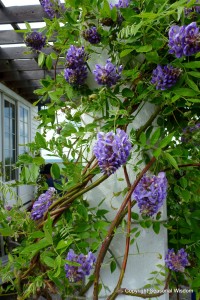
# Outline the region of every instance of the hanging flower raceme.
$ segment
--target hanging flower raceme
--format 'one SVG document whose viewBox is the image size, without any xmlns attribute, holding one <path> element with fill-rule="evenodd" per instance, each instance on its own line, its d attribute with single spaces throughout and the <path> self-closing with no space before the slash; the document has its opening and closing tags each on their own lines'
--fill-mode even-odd
<svg viewBox="0 0 200 300">
<path fill-rule="evenodd" d="M 119 81 L 121 77 L 121 73 L 123 68 L 122 65 L 118 67 L 112 64 L 110 60 L 107 60 L 106 64 L 105 66 L 101 66 L 98 64 L 95 65 L 95 69 L 96 68 L 93 72 L 95 76 L 95 79 L 99 85 L 104 85 L 110 87 L 114 85 Z"/>
<path fill-rule="evenodd" d="M 158 65 L 156 68 L 156 69 L 153 70 L 152 75 L 151 83 L 154 84 L 155 84 L 157 90 L 165 90 L 172 87 L 174 85 L 175 85 L 182 71 L 181 69 L 177 68 L 175 68 L 169 65 L 163 66 Z"/>
<path fill-rule="evenodd" d="M 27 34 L 24 41 L 27 47 L 29 47 L 33 49 L 34 50 L 40 51 L 45 45 L 46 43 L 46 37 L 40 32 L 39 32 L 33 31 L 35 32 L 31 32 Z"/>
<path fill-rule="evenodd" d="M 53 197 L 56 191 L 54 187 L 50 187 L 46 192 L 40 195 L 38 199 L 34 202 L 31 213 L 31 218 L 34 220 L 38 220 L 42 218 L 44 214 L 48 209 L 52 203 L 53 201 Z"/>
<path fill-rule="evenodd" d="M 200 13 L 200 6 L 193 6 L 189 8 L 185 8 L 184 11 L 185 16 L 190 16 L 192 14 L 196 13 Z M 200 3 L 200 1 L 198 0 L 196 0 L 196 3 Z M 189 0 L 188 3 L 190 2 Z"/>
<path fill-rule="evenodd" d="M 173 54 L 178 58 L 182 57 L 183 56 L 190 56 L 200 51 L 200 39 L 199 26 L 198 28 L 196 22 L 192 22 L 192 23 L 186 26 L 182 26 L 180 27 L 176 25 L 172 26 L 169 31 L 169 49 L 170 47 L 169 53 Z"/>
<path fill-rule="evenodd" d="M 119 129 L 117 129 L 115 134 L 112 132 L 105 133 L 101 132 L 98 133 L 97 137 L 97 141 L 93 149 L 94 154 L 98 160 L 98 164 L 101 170 L 104 174 L 110 175 L 116 172 L 116 170 L 124 164 L 126 163 L 132 147 L 127 135 L 123 130 Z"/>
<path fill-rule="evenodd" d="M 94 256 L 92 252 L 88 252 L 88 254 L 87 255 L 81 254 L 77 255 L 72 249 L 70 249 L 67 255 L 66 260 L 73 262 L 80 265 L 73 265 L 66 263 L 64 268 L 65 268 L 66 273 L 66 277 L 68 278 L 70 282 L 78 282 L 84 280 L 85 276 L 89 275 L 96 261 L 96 257 Z"/>
<path fill-rule="evenodd" d="M 189 262 L 187 257 L 188 255 L 183 248 L 179 250 L 178 251 L 176 255 L 174 249 L 169 249 L 167 255 L 166 253 L 165 261 L 166 265 L 169 269 L 174 271 L 177 272 L 184 272 L 185 268 L 185 267 L 189 265 Z"/>
<path fill-rule="evenodd" d="M 60 17 L 60 12 L 64 10 L 64 5 L 60 3 L 60 0 L 40 0 L 41 6 L 42 6 L 44 10 L 51 19 L 55 17 Z"/>
<path fill-rule="evenodd" d="M 157 213 L 160 208 L 163 204 L 166 198 L 167 194 L 167 181 L 166 176 L 164 172 L 160 172 L 157 177 L 154 175 L 150 176 L 144 175 L 138 184 L 133 193 L 133 197 L 137 202 L 140 211 L 143 215 L 152 216 Z"/>
<path fill-rule="evenodd" d="M 101 39 L 101 35 L 97 32 L 97 28 L 95 27 L 91 27 L 88 29 L 83 31 L 82 36 L 83 34 L 84 39 L 92 44 L 96 44 L 100 43 Z"/>
<path fill-rule="evenodd" d="M 181 142 L 187 144 L 188 146 L 193 145 L 199 146 L 200 144 L 200 123 L 195 123 L 197 124 L 192 124 L 183 129 L 182 135 L 181 138 Z"/>
<path fill-rule="evenodd" d="M 120 8 L 125 8 L 129 6 L 130 2 L 129 0 L 119 0 L 118 3 L 114 4 L 110 4 L 110 6 L 111 8 L 115 6 L 115 7 Z"/>
<path fill-rule="evenodd" d="M 87 69 L 86 62 L 88 58 L 88 56 L 85 52 L 84 47 L 79 47 L 81 48 L 76 47 L 73 45 L 71 45 L 66 55 L 66 67 L 68 67 L 64 69 L 64 76 L 67 82 L 72 85 L 82 85 L 87 77 Z"/>
</svg>

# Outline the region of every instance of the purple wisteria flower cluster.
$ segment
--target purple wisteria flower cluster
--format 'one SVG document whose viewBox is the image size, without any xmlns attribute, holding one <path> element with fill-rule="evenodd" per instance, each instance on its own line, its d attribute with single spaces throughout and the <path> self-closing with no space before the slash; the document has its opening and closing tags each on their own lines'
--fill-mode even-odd
<svg viewBox="0 0 200 300">
<path fill-rule="evenodd" d="M 121 64 L 119 67 L 117 67 L 112 64 L 110 60 L 107 60 L 105 66 L 101 66 L 98 64 L 95 65 L 95 69 L 93 72 L 94 76 L 95 74 L 95 79 L 98 84 L 100 85 L 104 85 L 108 87 L 110 87 L 114 85 L 119 81 L 121 77 L 121 73 L 123 68 Z"/>
<path fill-rule="evenodd" d="M 167 255 L 166 253 L 165 261 L 166 265 L 169 269 L 174 271 L 177 272 L 184 272 L 185 268 L 185 267 L 189 265 L 189 262 L 187 257 L 188 255 L 183 248 L 179 250 L 178 251 L 176 255 L 174 249 L 169 249 Z"/>
<path fill-rule="evenodd" d="M 191 144 L 194 145 L 199 146 L 200 144 L 200 123 L 195 123 L 197 124 L 190 125 L 183 129 L 182 135 L 181 138 L 181 142 L 185 143 L 189 145 Z"/>
<path fill-rule="evenodd" d="M 129 6 L 130 2 L 129 0 L 119 0 L 118 3 L 114 4 L 110 4 L 110 7 L 113 8 L 114 6 L 118 8 L 125 8 Z"/>
<path fill-rule="evenodd" d="M 175 85 L 182 71 L 181 69 L 177 68 L 175 68 L 169 65 L 163 66 L 158 65 L 153 71 L 152 74 L 152 78 L 151 83 L 154 84 L 155 84 L 157 90 L 165 90 L 172 87 L 174 85 Z"/>
<path fill-rule="evenodd" d="M 141 213 L 148 216 L 152 216 L 157 213 L 160 208 L 163 204 L 166 198 L 167 194 L 167 181 L 166 176 L 164 172 L 159 172 L 158 176 L 152 175 L 153 176 L 148 176 L 145 174 L 140 181 L 132 194 L 134 199 L 136 200 Z"/>
<path fill-rule="evenodd" d="M 117 129 L 115 134 L 112 132 L 105 133 L 103 132 L 99 132 L 97 136 L 97 141 L 93 149 L 94 154 L 98 160 L 98 164 L 101 170 L 104 174 L 110 175 L 116 172 L 117 169 L 122 165 L 126 163 L 132 147 L 127 135 L 123 130 L 119 129 Z"/>
<path fill-rule="evenodd" d="M 79 47 L 81 48 L 76 47 L 72 44 L 68 50 L 66 57 L 66 67 L 68 67 L 64 69 L 64 76 L 67 82 L 71 85 L 82 85 L 87 77 L 87 67 L 86 62 L 88 58 L 88 56 L 85 52 L 84 47 Z"/>
<path fill-rule="evenodd" d="M 101 39 L 101 35 L 97 32 L 97 28 L 94 26 L 92 27 L 91 27 L 88 29 L 83 31 L 82 36 L 83 34 L 84 39 L 92 44 L 96 44 L 100 43 Z"/>
<path fill-rule="evenodd" d="M 60 12 L 65 9 L 63 4 L 60 3 L 60 0 L 40 0 L 41 6 L 42 6 L 44 10 L 51 19 L 53 19 L 55 17 L 60 17 Z"/>
<path fill-rule="evenodd" d="M 69 262 L 74 262 L 79 264 L 79 266 L 71 265 L 67 263 L 65 265 L 66 276 L 69 280 L 71 282 L 78 282 L 84 280 L 85 276 L 89 275 L 96 261 L 96 257 L 94 256 L 92 252 L 88 252 L 88 254 L 86 255 L 82 254 L 82 253 L 78 255 L 71 249 L 70 249 L 67 255 L 66 260 L 71 261 Z"/>
<path fill-rule="evenodd" d="M 189 8 L 185 8 L 184 11 L 185 16 L 189 16 L 194 13 L 200 13 L 200 6 L 193 6 Z M 199 4 L 200 2 L 199 0 L 196 0 L 196 3 Z M 190 2 L 189 0 L 188 2 Z"/>
<path fill-rule="evenodd" d="M 170 48 L 169 53 L 174 54 L 177 58 L 181 58 L 183 56 L 190 56 L 200 51 L 200 39 L 199 26 L 198 28 L 196 22 L 193 22 L 186 26 L 180 26 L 180 27 L 176 25 L 172 26 L 169 31 L 169 44 L 168 42 L 169 48 Z"/>
<path fill-rule="evenodd" d="M 26 36 L 24 41 L 27 46 L 28 47 L 32 48 L 34 50 L 39 51 L 45 46 L 46 42 L 46 37 L 40 32 L 33 31 L 33 32 L 28 33 Z"/>
<path fill-rule="evenodd" d="M 47 191 L 39 196 L 39 198 L 34 202 L 31 213 L 31 218 L 34 220 L 38 220 L 42 218 L 44 214 L 48 209 L 52 203 L 53 201 L 53 197 L 56 191 L 54 187 L 49 187 Z"/>
</svg>

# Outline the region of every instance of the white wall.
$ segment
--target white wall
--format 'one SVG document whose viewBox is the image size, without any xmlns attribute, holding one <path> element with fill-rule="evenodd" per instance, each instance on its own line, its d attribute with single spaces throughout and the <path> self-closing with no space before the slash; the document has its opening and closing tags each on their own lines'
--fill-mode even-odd
<svg viewBox="0 0 200 300">
<path fill-rule="evenodd" d="M 39 125 L 38 121 L 34 118 L 37 114 L 37 107 L 35 107 L 30 103 L 20 96 L 2 84 L 0 82 L 0 114 L 1 118 L 0 127 L 0 133 L 1 145 L 3 139 L 2 135 L 3 129 L 2 131 L 3 113 L 3 104 L 4 98 L 15 102 L 16 106 L 16 108 L 19 112 L 19 106 L 20 104 L 27 108 L 29 111 L 29 142 L 33 141 L 35 134 L 37 130 L 37 126 Z M 26 203 L 30 201 L 34 198 L 34 194 L 35 188 L 32 186 L 27 185 L 23 185 L 13 189 L 18 195 L 21 199 L 22 203 Z M 11 205 L 15 203 L 14 197 L 13 197 L 8 194 L 7 193 L 7 197 L 5 200 Z M 2 154 L 2 148 L 1 146 L 0 153 L 0 161 L 4 160 L 3 159 Z M 18 135 L 19 127 L 19 123 L 17 119 L 17 133 Z M 18 112 L 17 115 L 18 117 Z"/>
</svg>

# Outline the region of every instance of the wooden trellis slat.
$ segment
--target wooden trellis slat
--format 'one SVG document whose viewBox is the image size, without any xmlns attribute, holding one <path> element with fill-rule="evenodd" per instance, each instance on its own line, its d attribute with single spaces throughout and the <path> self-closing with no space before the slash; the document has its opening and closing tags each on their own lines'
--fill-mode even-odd
<svg viewBox="0 0 200 300">
<path fill-rule="evenodd" d="M 38 70 L 32 71 L 13 71 L 11 75 L 11 72 L 6 72 L 0 73 L 0 81 L 11 81 L 16 80 L 14 81 L 21 80 L 30 80 L 35 79 L 39 80 L 45 77 L 48 75 L 52 77 L 54 76 L 54 71 Z M 56 72 L 59 73 L 59 71 Z"/>
<path fill-rule="evenodd" d="M 38 53 L 36 52 L 30 52 L 28 48 L 24 46 L 17 46 L 15 47 L 8 47 L 0 48 L 0 60 L 15 59 L 25 59 L 36 58 L 38 57 Z M 48 47 L 50 48 L 43 48 L 43 50 L 42 50 L 45 54 L 49 54 L 52 52 L 52 48 Z M 0 34 L 1 36 L 1 31 Z M 27 53 L 28 52 L 30 53 Z"/>
<path fill-rule="evenodd" d="M 16 6 L 0 8 L 0 24 L 20 23 L 23 23 L 24 21 L 31 22 L 42 22 L 43 20 L 43 18 L 47 18 L 48 17 L 41 6 L 42 5 L 29 5 L 27 6 Z"/>
<path fill-rule="evenodd" d="M 31 88 L 31 87 L 36 89 L 41 87 L 40 84 L 39 80 L 24 80 L 22 81 L 9 81 L 9 84 L 14 87 L 17 88 Z"/>
</svg>

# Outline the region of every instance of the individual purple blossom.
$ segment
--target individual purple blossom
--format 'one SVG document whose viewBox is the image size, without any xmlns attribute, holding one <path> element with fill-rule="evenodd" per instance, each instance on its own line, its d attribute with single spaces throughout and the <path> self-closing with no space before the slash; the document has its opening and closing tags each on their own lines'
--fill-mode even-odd
<svg viewBox="0 0 200 300">
<path fill-rule="evenodd" d="M 116 172 L 116 171 L 121 165 L 125 164 L 129 156 L 132 147 L 127 135 L 123 130 L 119 129 L 117 129 L 115 134 L 112 132 L 105 133 L 103 132 L 99 132 L 97 136 L 97 140 L 94 146 L 93 151 L 98 161 L 98 164 L 101 170 L 104 174 L 110 175 Z"/>
<path fill-rule="evenodd" d="M 39 51 L 45 46 L 46 42 L 46 37 L 40 32 L 33 31 L 33 32 L 28 33 L 26 36 L 24 41 L 27 46 L 28 47 L 33 48 L 31 49 Z"/>
<path fill-rule="evenodd" d="M 67 82 L 71 85 L 80 85 L 84 84 L 85 80 L 87 77 L 87 69 L 86 65 L 83 65 L 79 67 L 81 68 L 74 69 L 68 68 L 64 69 L 64 77 Z"/>
<path fill-rule="evenodd" d="M 66 277 L 68 278 L 70 282 L 78 282 L 84 280 L 85 276 L 89 275 L 96 261 L 96 257 L 94 256 L 92 252 L 88 252 L 88 254 L 86 255 L 82 254 L 82 253 L 78 255 L 71 249 L 70 249 L 67 255 L 66 260 L 71 261 L 69 262 L 74 262 L 79 264 L 79 266 L 71 265 L 68 263 L 65 264 Z"/>
<path fill-rule="evenodd" d="M 56 191 L 54 187 L 49 187 L 47 191 L 39 196 L 39 198 L 34 202 L 31 213 L 31 218 L 34 220 L 38 220 L 42 218 L 44 214 L 48 209 L 52 203 L 53 201 L 53 197 Z"/>
<path fill-rule="evenodd" d="M 96 68 L 93 72 L 94 76 L 95 74 L 95 79 L 99 85 L 104 85 L 110 87 L 114 85 L 119 81 L 121 77 L 121 73 L 123 68 L 121 64 L 119 67 L 117 67 L 112 64 L 110 60 L 107 60 L 105 66 L 100 66 L 102 65 L 96 64 L 95 67 Z"/>
<path fill-rule="evenodd" d="M 64 11 L 64 5 L 60 3 L 60 0 L 40 0 L 41 6 L 42 6 L 44 10 L 51 19 L 55 17 L 60 17 L 60 13 L 63 9 Z"/>
<path fill-rule="evenodd" d="M 12 221 L 12 217 L 11 216 L 7 216 L 6 219 L 9 223 L 10 222 Z"/>
<path fill-rule="evenodd" d="M 136 200 L 141 213 L 148 216 L 152 216 L 157 213 L 160 208 L 163 204 L 166 198 L 167 194 L 167 181 L 166 176 L 164 172 L 159 172 L 158 176 L 152 175 L 153 176 L 148 176 L 145 174 L 141 179 L 135 189 L 132 195 L 135 200 Z"/>
<path fill-rule="evenodd" d="M 180 27 L 176 25 L 174 25 L 170 28 L 169 33 L 169 44 L 168 42 L 169 48 L 170 48 L 169 53 L 173 54 L 178 58 L 182 57 L 183 56 L 190 56 L 200 51 L 200 36 L 199 29 L 196 24 L 196 22 L 193 22 L 186 26 L 185 25 Z"/>
<path fill-rule="evenodd" d="M 154 84 L 155 84 L 157 90 L 165 90 L 172 87 L 174 85 L 175 85 L 182 71 L 181 69 L 177 68 L 175 68 L 169 65 L 163 66 L 158 65 L 156 68 L 156 69 L 153 70 L 152 75 L 151 83 Z"/>
<path fill-rule="evenodd" d="M 83 31 L 82 36 L 83 34 L 84 39 L 92 44 L 96 44 L 100 43 L 101 39 L 101 35 L 97 32 L 97 28 L 94 26 L 92 27 L 91 27 L 88 29 Z"/>
<path fill-rule="evenodd" d="M 187 257 L 188 255 L 182 247 L 180 250 L 179 249 L 176 255 L 174 249 L 169 249 L 168 252 L 165 257 L 165 261 L 166 265 L 169 269 L 174 271 L 177 272 L 184 272 L 185 268 L 185 267 L 189 265 L 189 262 Z"/>
</svg>

